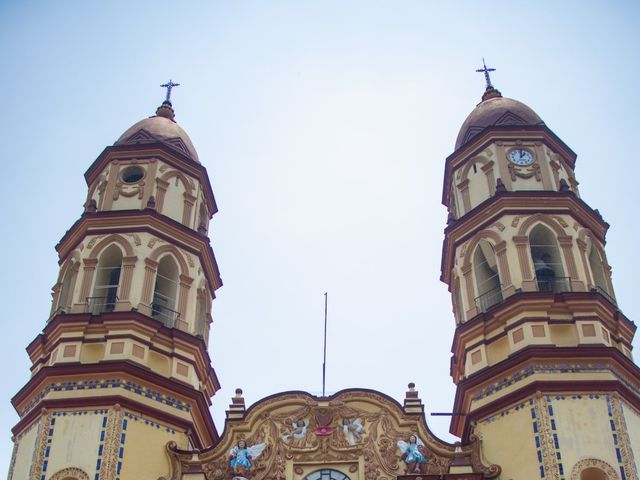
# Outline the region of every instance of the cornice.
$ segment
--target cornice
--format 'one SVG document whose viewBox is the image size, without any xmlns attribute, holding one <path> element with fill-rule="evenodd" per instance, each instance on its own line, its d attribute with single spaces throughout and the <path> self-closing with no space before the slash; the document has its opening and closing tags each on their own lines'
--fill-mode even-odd
<svg viewBox="0 0 640 480">
<path fill-rule="evenodd" d="M 203 191 L 211 217 L 218 211 L 215 199 L 206 168 L 201 164 L 193 160 L 186 155 L 159 142 L 149 142 L 151 143 L 107 146 L 87 170 L 84 175 L 88 186 L 94 182 L 110 161 L 133 158 L 140 159 L 161 158 L 164 162 L 181 171 L 198 179 L 203 186 Z"/>
<path fill-rule="evenodd" d="M 540 191 L 517 191 L 515 192 L 498 192 L 446 227 L 444 231 L 445 236 L 443 241 L 441 267 L 441 281 L 448 284 L 455 249 L 478 232 L 488 227 L 497 220 L 505 215 L 560 214 L 568 214 L 575 220 L 582 223 L 593 232 L 595 236 L 602 244 L 606 244 L 606 233 L 609 226 L 596 211 L 572 192 Z"/>
<path fill-rule="evenodd" d="M 632 377 L 640 388 L 640 368 L 618 350 L 613 347 L 582 345 L 578 347 L 535 346 L 525 347 L 500 363 L 482 370 L 458 383 L 452 411 L 466 414 L 452 417 L 450 428 L 450 433 L 468 440 L 471 426 L 473 421 L 499 411 L 538 392 L 544 393 L 610 391 L 616 391 L 636 407 L 640 409 L 640 395 L 630 389 L 620 381 L 572 380 L 535 381 L 508 394 L 504 395 L 472 412 L 468 412 L 469 402 L 468 394 L 482 385 L 506 376 L 514 369 L 531 362 L 542 360 L 549 361 L 556 360 L 565 364 L 568 360 L 585 360 L 591 362 L 598 360 L 606 360 L 620 367 Z"/>
<path fill-rule="evenodd" d="M 99 315 L 92 315 L 87 313 L 73 314 L 58 314 L 49 321 L 42 332 L 26 347 L 27 352 L 31 358 L 38 357 L 38 350 L 46 350 L 51 351 L 65 332 L 76 332 L 81 328 L 86 335 L 88 330 L 100 330 L 102 335 L 108 336 L 110 324 L 116 324 L 127 327 L 127 331 L 141 330 L 141 335 L 152 338 L 154 344 L 160 344 L 171 350 L 174 345 L 194 352 L 199 372 L 198 378 L 210 380 L 213 390 L 212 395 L 220 389 L 220 384 L 214 369 L 204 340 L 198 337 L 174 328 L 168 328 L 159 321 L 135 311 L 125 312 L 106 312 Z M 43 360 L 34 360 L 34 367 Z M 75 341 L 73 338 L 64 337 L 63 340 Z M 92 337 L 91 342 L 97 341 Z M 154 350 L 159 350 L 154 345 Z"/>
<path fill-rule="evenodd" d="M 25 386 L 10 400 L 17 412 L 19 406 L 49 382 L 59 381 L 64 378 L 77 377 L 87 380 L 94 376 L 121 374 L 140 380 L 178 396 L 190 400 L 193 407 L 191 413 L 196 415 L 207 435 L 213 442 L 219 437 L 209 410 L 209 400 L 205 394 L 186 384 L 164 377 L 130 361 L 112 361 L 95 364 L 81 364 L 57 365 L 44 367 L 31 377 Z M 22 426 L 29 424 L 39 413 L 41 409 L 48 407 L 44 403 L 54 404 L 59 408 L 71 408 L 75 406 L 105 406 L 118 404 L 122 405 L 129 404 L 134 411 L 147 411 L 149 415 L 156 417 L 165 416 L 184 423 L 185 420 L 127 397 L 117 396 L 111 399 L 107 396 L 96 395 L 56 400 L 44 400 L 23 417 L 14 428 L 15 432 L 21 430 Z"/>
<path fill-rule="evenodd" d="M 86 212 L 69 228 L 55 248 L 59 255 L 59 264 L 63 263 L 69 255 L 87 235 L 98 234 L 125 233 L 138 233 L 143 232 L 150 233 L 178 247 L 198 256 L 211 287 L 211 294 L 215 299 L 215 291 L 222 286 L 222 282 L 215 255 L 211 247 L 209 237 L 202 235 L 180 223 L 151 209 L 143 210 L 120 210 L 104 211 L 92 213 Z"/>
<path fill-rule="evenodd" d="M 548 145 L 551 150 L 563 152 L 562 158 L 566 160 L 570 168 L 574 170 L 577 156 L 556 134 L 545 125 L 522 126 L 518 125 L 511 126 L 487 126 L 470 141 L 463 145 L 445 159 L 442 198 L 442 202 L 446 207 L 449 203 L 448 198 L 452 174 L 465 160 L 481 153 L 489 144 L 502 141 L 509 142 L 516 140 L 538 140 Z"/>
<path fill-rule="evenodd" d="M 458 351 L 465 338 L 470 338 L 480 333 L 489 332 L 507 323 L 508 320 L 523 312 L 532 311 L 549 311 L 560 306 L 569 310 L 573 313 L 575 317 L 565 322 L 574 322 L 578 320 L 583 310 L 590 312 L 594 310 L 594 304 L 603 314 L 597 318 L 604 321 L 612 329 L 612 333 L 624 337 L 626 332 L 627 338 L 616 338 L 623 341 L 630 348 L 629 338 L 632 338 L 637 328 L 635 324 L 622 313 L 618 307 L 597 291 L 588 292 L 566 292 L 562 293 L 544 292 L 517 292 L 466 322 L 458 325 L 454 333 L 454 338 L 451 350 L 455 355 Z M 540 321 L 540 319 L 524 318 L 509 326 L 514 328 L 517 324 L 529 321 Z M 610 320 L 618 321 L 620 325 L 614 330 Z M 625 332 L 619 332 L 619 327 L 625 328 Z M 586 304 L 588 308 L 580 308 Z"/>
</svg>

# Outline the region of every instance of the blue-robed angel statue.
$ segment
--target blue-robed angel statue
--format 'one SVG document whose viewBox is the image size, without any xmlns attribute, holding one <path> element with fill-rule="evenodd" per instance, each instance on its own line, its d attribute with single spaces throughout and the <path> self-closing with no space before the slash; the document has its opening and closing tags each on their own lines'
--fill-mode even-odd
<svg viewBox="0 0 640 480">
<path fill-rule="evenodd" d="M 250 471 L 253 465 L 252 461 L 258 458 L 266 447 L 266 443 L 260 443 L 249 447 L 244 440 L 239 440 L 236 446 L 229 451 L 229 467 L 234 477 L 249 478 Z"/>
<path fill-rule="evenodd" d="M 426 463 L 426 452 L 423 441 L 415 435 L 410 435 L 408 443 L 403 440 L 398 440 L 397 444 L 402 453 L 402 458 L 405 464 L 406 470 L 406 474 L 424 474 Z"/>
</svg>

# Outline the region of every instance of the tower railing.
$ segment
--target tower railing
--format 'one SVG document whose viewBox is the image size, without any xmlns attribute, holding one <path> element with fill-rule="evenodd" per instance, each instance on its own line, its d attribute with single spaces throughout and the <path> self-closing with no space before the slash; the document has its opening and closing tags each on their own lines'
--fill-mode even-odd
<svg viewBox="0 0 640 480">
<path fill-rule="evenodd" d="M 561 277 L 541 276 L 536 277 L 538 292 L 548 292 L 557 293 L 570 292 L 572 291 L 571 278 L 569 277 Z"/>
<path fill-rule="evenodd" d="M 94 315 L 98 315 L 102 313 L 114 311 L 117 303 L 119 299 L 117 296 L 95 296 L 91 297 L 86 297 L 86 312 Z"/>
<path fill-rule="evenodd" d="M 503 301 L 502 286 L 500 285 L 475 298 L 475 302 L 477 310 L 482 313 L 486 312 L 490 307 L 499 303 Z"/>
<path fill-rule="evenodd" d="M 617 302 L 615 298 L 611 295 L 603 288 L 599 286 L 596 286 L 591 289 L 591 291 L 596 292 L 600 294 L 606 298 L 612 304 L 617 306 Z"/>
<path fill-rule="evenodd" d="M 176 328 L 177 322 L 180 316 L 180 313 L 168 307 L 169 302 L 169 298 L 156 292 L 153 301 L 151 311 L 152 318 L 160 321 L 166 326 L 170 328 Z"/>
</svg>

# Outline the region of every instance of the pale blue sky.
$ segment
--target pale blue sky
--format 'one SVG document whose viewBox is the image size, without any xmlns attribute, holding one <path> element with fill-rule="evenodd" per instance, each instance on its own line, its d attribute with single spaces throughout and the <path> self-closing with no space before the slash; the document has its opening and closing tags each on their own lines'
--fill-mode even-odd
<svg viewBox="0 0 640 480">
<path fill-rule="evenodd" d="M 637 277 L 637 133 L 640 25 L 638 2 L 534 1 L 514 2 L 342 1 L 112 2 L 1 2 L 0 7 L 0 58 L 3 86 L 0 137 L 4 178 L 0 201 L 6 269 L 0 280 L 6 330 L 2 353 L 5 366 L 0 426 L 0 470 L 8 470 L 10 429 L 18 419 L 8 401 L 28 379 L 29 363 L 24 348 L 46 324 L 57 267 L 54 246 L 80 214 L 87 190 L 82 174 L 101 151 L 137 120 L 152 114 L 164 95 L 158 85 L 171 78 L 180 83 L 173 96 L 178 122 L 188 132 L 210 176 L 220 211 L 214 218 L 210 234 L 225 284 L 215 301 L 211 345 L 213 364 L 224 387 L 214 399 L 213 413 L 221 432 L 223 414 L 235 387 L 243 387 L 249 403 L 280 390 L 321 390 L 323 292 L 329 291 L 328 391 L 357 386 L 379 389 L 401 401 L 407 382 L 416 382 L 428 411 L 450 411 L 455 390 L 448 375 L 453 323 L 447 287 L 439 282 L 440 251 L 446 212 L 440 201 L 444 157 L 451 153 L 459 127 L 481 97 L 484 78 L 475 72 L 484 56 L 497 71 L 491 78 L 504 95 L 528 103 L 578 155 L 576 171 L 583 199 L 601 212 L 611 225 L 607 250 L 620 307 L 630 319 L 638 318 Z M 449 440 L 447 420 L 427 419 L 437 435 Z"/>
</svg>

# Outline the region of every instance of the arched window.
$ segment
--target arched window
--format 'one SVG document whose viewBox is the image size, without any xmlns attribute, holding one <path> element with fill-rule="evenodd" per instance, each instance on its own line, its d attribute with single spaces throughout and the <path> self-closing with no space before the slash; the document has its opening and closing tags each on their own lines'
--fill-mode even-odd
<svg viewBox="0 0 640 480">
<path fill-rule="evenodd" d="M 601 289 L 605 294 L 610 295 L 612 294 L 609 288 L 604 268 L 604 263 L 592 240 L 592 242 L 588 259 L 594 284 L 597 289 Z"/>
<path fill-rule="evenodd" d="M 105 249 L 101 255 L 96 270 L 96 277 L 92 296 L 89 300 L 89 309 L 91 313 L 97 314 L 114 310 L 118 300 L 118 290 L 123 256 L 121 250 L 114 244 Z"/>
<path fill-rule="evenodd" d="M 555 236 L 551 230 L 540 223 L 532 229 L 529 235 L 530 248 L 537 281 L 538 291 L 545 292 L 559 292 L 570 291 L 570 279 L 565 277 L 560 251 Z"/>
<path fill-rule="evenodd" d="M 62 280 L 57 301 L 56 310 L 66 311 L 72 305 L 73 299 L 73 283 L 76 272 L 74 262 L 70 261 L 64 274 Z"/>
<path fill-rule="evenodd" d="M 592 468 L 587 468 L 581 471 L 580 476 L 580 480 L 609 480 L 609 477 L 601 469 L 594 467 L 590 467 Z"/>
<path fill-rule="evenodd" d="M 171 328 L 175 327 L 176 321 L 179 314 L 176 310 L 177 300 L 179 269 L 175 259 L 170 255 L 166 255 L 159 261 L 152 303 L 152 317 L 161 321 L 167 326 Z"/>
<path fill-rule="evenodd" d="M 304 480 L 350 480 L 348 476 L 339 471 L 330 469 L 324 469 L 318 470 L 313 472 L 306 476 Z"/>
<path fill-rule="evenodd" d="M 476 283 L 476 291 L 478 295 L 476 299 L 476 306 L 480 312 L 484 312 L 490 307 L 502 301 L 502 292 L 496 256 L 492 246 L 487 240 L 481 240 L 478 244 L 474 253 L 473 260 L 473 266 Z"/>
<path fill-rule="evenodd" d="M 457 277 L 454 282 L 453 293 L 453 302 L 454 314 L 457 325 L 463 323 L 464 319 L 464 307 L 462 302 L 462 298 L 460 285 L 460 281 Z"/>
</svg>

